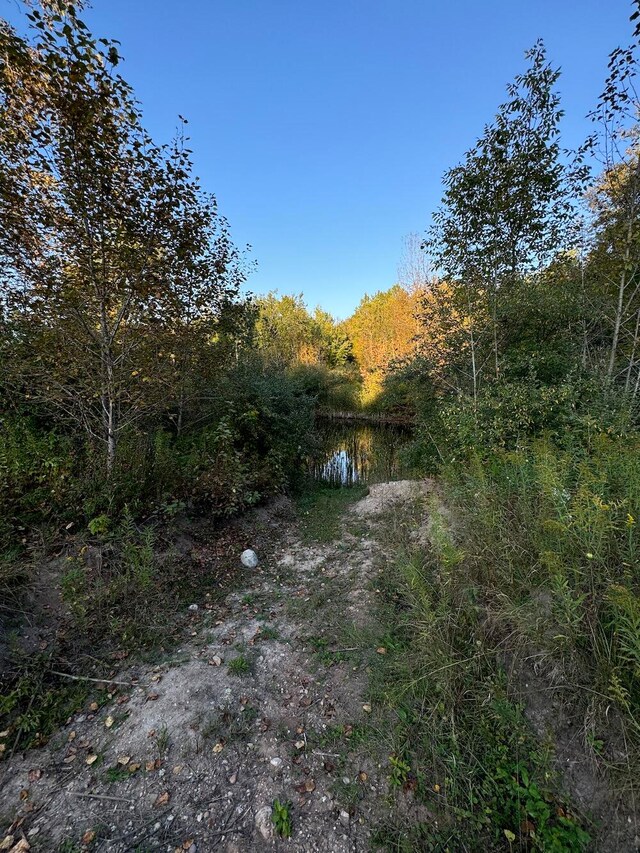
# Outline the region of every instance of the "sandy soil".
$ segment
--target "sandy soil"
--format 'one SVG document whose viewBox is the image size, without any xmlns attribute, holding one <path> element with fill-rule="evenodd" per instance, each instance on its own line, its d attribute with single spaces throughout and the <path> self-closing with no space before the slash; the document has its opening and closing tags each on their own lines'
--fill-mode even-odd
<svg viewBox="0 0 640 853">
<path fill-rule="evenodd" d="M 33 850 L 64 850 L 127 851 L 255 851 L 276 849 L 341 852 L 367 850 L 373 825 L 393 807 L 384 767 L 361 742 L 358 728 L 370 718 L 365 657 L 376 649 L 340 648 L 347 628 L 362 632 L 371 618 L 372 581 L 381 567 L 382 547 L 377 540 L 376 517 L 395 503 L 425 492 L 425 485 L 407 481 L 378 485 L 346 515 L 342 537 L 329 545 L 309 546 L 290 533 L 275 558 L 255 569 L 251 585 L 228 596 L 222 609 L 207 609 L 205 600 L 183 614 L 192 638 L 161 664 L 126 668 L 111 681 L 111 698 L 100 708 L 88 704 L 43 748 L 14 756 L 2 769 L 0 808 L 4 832 L 27 840 Z M 291 803 L 292 835 L 287 842 L 275 835 L 270 812 L 275 799 Z M 425 817 L 408 796 L 401 808 Z"/>
</svg>

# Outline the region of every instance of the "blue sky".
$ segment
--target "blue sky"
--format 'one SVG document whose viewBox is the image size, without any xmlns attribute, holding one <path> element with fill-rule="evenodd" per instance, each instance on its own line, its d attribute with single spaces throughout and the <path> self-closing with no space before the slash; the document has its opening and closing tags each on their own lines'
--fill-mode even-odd
<svg viewBox="0 0 640 853">
<path fill-rule="evenodd" d="M 197 170 L 205 187 L 216 194 L 237 243 L 250 243 L 259 266 L 248 285 L 255 292 L 303 293 L 310 306 L 318 304 L 342 318 L 351 312 L 363 294 L 392 286 L 396 278 L 405 234 L 424 231 L 441 195 L 440 177 L 470 147 L 505 96 L 505 86 L 525 65 L 522 53 L 541 36 L 553 61 L 563 68 L 564 144 L 578 144 L 590 129 L 584 117 L 602 89 L 609 50 L 631 38 L 631 0 L 339 0 L 188 0 L 98 0 L 83 14 L 95 35 L 119 38 L 125 59 L 122 70 L 143 104 L 146 125 L 158 142 L 171 137 L 179 113 L 188 118 Z M 16 23 L 18 17 L 15 0 L 0 0 L 1 13 Z"/>
</svg>

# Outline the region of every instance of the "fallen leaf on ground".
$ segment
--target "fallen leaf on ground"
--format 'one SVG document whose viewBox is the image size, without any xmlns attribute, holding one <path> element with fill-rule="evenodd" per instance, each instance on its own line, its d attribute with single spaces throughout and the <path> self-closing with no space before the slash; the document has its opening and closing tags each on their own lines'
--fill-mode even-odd
<svg viewBox="0 0 640 853">
<path fill-rule="evenodd" d="M 113 725 L 115 721 L 113 717 L 114 716 L 109 715 L 106 719 L 105 722 L 105 726 L 110 729 Z"/>
<path fill-rule="evenodd" d="M 91 754 L 87 756 L 86 761 L 87 765 L 92 765 L 97 759 L 98 758 L 97 754 Z"/>
<path fill-rule="evenodd" d="M 367 703 L 362 706 L 363 710 L 367 713 L 371 713 L 372 710 L 372 706 L 369 704 Z"/>
<path fill-rule="evenodd" d="M 376 649 L 376 652 L 381 655 L 383 655 L 387 653 L 387 649 L 386 648 L 381 646 Z"/>
<path fill-rule="evenodd" d="M 14 841 L 14 835 L 6 835 L 0 843 L 0 851 L 6 851 L 10 849 L 13 845 Z"/>
<path fill-rule="evenodd" d="M 81 841 L 85 844 L 91 844 L 95 839 L 97 833 L 93 830 L 87 830 L 82 837 Z"/>
<path fill-rule="evenodd" d="M 19 796 L 20 800 L 26 800 L 29 796 L 29 791 L 26 789 L 21 789 Z"/>
<path fill-rule="evenodd" d="M 154 806 L 161 806 L 165 805 L 169 802 L 170 798 L 170 792 L 166 791 L 160 794 L 159 794 L 154 803 Z"/>
<path fill-rule="evenodd" d="M 31 769 L 28 774 L 29 782 L 34 782 L 38 780 L 42 777 L 42 769 Z"/>
<path fill-rule="evenodd" d="M 212 751 L 215 755 L 219 753 L 224 749 L 224 745 L 220 742 L 219 742 L 214 745 Z"/>
</svg>

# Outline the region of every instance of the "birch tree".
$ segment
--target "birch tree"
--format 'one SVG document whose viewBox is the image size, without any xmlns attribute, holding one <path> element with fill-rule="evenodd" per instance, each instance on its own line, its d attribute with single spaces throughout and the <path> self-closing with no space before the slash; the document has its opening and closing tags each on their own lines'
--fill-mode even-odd
<svg viewBox="0 0 640 853">
<path fill-rule="evenodd" d="M 182 132 L 171 146 L 157 146 L 143 128 L 140 109 L 127 82 L 116 72 L 120 59 L 117 42 L 93 38 L 70 2 L 57 0 L 30 11 L 30 38 L 22 38 L 5 22 L 0 22 L 0 282 L 4 296 L 3 310 L 22 369 L 5 365 L 13 374 L 13 386 L 37 398 L 101 445 L 107 475 L 114 471 L 119 437 L 160 405 L 166 405 L 167 389 L 153 379 L 176 374 L 170 363 L 176 352 L 165 344 L 169 328 L 210 323 L 227 300 L 233 300 L 243 277 L 239 256 L 231 243 L 226 222 L 218 213 L 214 197 L 204 194 L 194 176 L 190 154 Z"/>
</svg>

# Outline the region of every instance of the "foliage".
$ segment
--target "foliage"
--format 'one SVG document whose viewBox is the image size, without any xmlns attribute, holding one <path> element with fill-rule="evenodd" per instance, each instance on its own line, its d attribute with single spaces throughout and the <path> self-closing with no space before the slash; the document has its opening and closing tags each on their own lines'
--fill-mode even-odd
<svg viewBox="0 0 640 853">
<path fill-rule="evenodd" d="M 276 832 L 280 837 L 287 838 L 291 836 L 292 829 L 291 810 L 291 802 L 282 803 L 277 799 L 275 799 L 272 806 L 271 819 Z"/>
<path fill-rule="evenodd" d="M 386 735 L 391 750 L 388 767 L 391 785 L 412 791 L 439 819 L 413 827 L 391 825 L 378 829 L 376 841 L 387 849 L 439 849 L 459 846 L 487 850 L 509 849 L 512 843 L 535 850 L 583 850 L 590 839 L 558 792 L 558 782 L 551 769 L 550 757 L 529 728 L 521 706 L 511 694 L 498 647 L 487 634 L 484 590 L 467 573 L 466 558 L 453 541 L 432 504 L 432 553 L 421 553 L 405 543 L 394 566 L 382 575 L 378 626 L 387 652 L 376 661 L 372 684 L 374 699 L 393 711 L 393 723 Z"/>
<path fill-rule="evenodd" d="M 75 430 L 82 430 L 103 456 L 106 474 L 113 472 L 121 439 L 153 415 L 175 413 L 179 424 L 193 389 L 193 373 L 207 372 L 220 354 L 216 335 L 227 304 L 235 299 L 244 276 L 238 251 L 233 247 L 225 220 L 218 214 L 215 199 L 200 190 L 183 134 L 170 145 L 156 145 L 142 128 L 140 110 L 127 83 L 115 72 L 120 60 L 116 42 L 93 39 L 71 3 L 37 6 L 29 14 L 31 40 L 23 39 L 3 23 L 0 44 L 0 184 L 0 255 L 3 273 L 6 388 L 20 401 L 26 386 L 32 405 Z"/>
<path fill-rule="evenodd" d="M 342 325 L 353 344 L 353 352 L 363 377 L 362 399 L 364 404 L 371 404 L 380 393 L 383 377 L 393 363 L 405 358 L 415 351 L 414 339 L 419 331 L 419 324 L 416 318 L 419 296 L 419 290 L 408 290 L 398 284 L 386 291 L 371 296 L 365 295 L 351 317 Z"/>
</svg>

